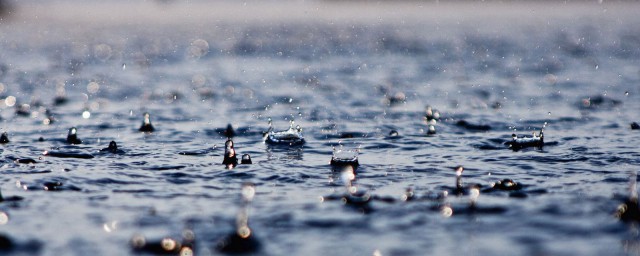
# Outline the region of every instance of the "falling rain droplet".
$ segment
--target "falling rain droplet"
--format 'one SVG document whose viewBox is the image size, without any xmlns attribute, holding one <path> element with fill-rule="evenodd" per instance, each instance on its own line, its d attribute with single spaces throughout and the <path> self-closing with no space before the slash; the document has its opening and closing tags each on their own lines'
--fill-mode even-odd
<svg viewBox="0 0 640 256">
<path fill-rule="evenodd" d="M 625 91 L 625 96 L 629 96 L 629 92 L 627 91 Z"/>
<path fill-rule="evenodd" d="M 548 112 L 549 117 L 551 114 L 551 112 Z"/>
<path fill-rule="evenodd" d="M 122 65 L 122 70 L 125 71 L 126 69 L 126 65 L 124 62 Z"/>
</svg>

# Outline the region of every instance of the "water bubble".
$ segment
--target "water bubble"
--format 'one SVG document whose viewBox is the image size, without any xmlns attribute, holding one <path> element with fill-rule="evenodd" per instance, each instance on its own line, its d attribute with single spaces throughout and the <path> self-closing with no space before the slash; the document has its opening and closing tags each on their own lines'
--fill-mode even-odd
<svg viewBox="0 0 640 256">
<path fill-rule="evenodd" d="M 94 56 L 99 59 L 99 60 L 104 61 L 108 60 L 112 55 L 112 47 L 106 44 L 99 44 L 94 47 Z"/>
<path fill-rule="evenodd" d="M 16 97 L 12 96 L 7 96 L 5 100 L 5 104 L 9 107 L 11 107 L 15 105 L 16 101 Z"/>
<path fill-rule="evenodd" d="M 188 247 L 182 247 L 179 253 L 179 255 L 184 256 L 193 256 L 194 254 L 193 249 L 192 249 Z"/>
<path fill-rule="evenodd" d="M 225 89 L 224 88 L 226 94 L 234 94 L 235 92 L 235 87 L 234 87 L 230 85 L 228 86 L 226 86 Z"/>
<path fill-rule="evenodd" d="M 192 76 L 192 82 L 191 80 L 193 86 L 199 87 L 204 86 L 206 81 L 206 77 L 204 75 L 200 74 L 197 74 Z"/>
<path fill-rule="evenodd" d="M 207 41 L 202 39 L 195 39 L 188 48 L 188 53 L 190 57 L 195 58 L 199 58 L 207 54 L 209 50 L 209 45 Z"/>
<path fill-rule="evenodd" d="M 96 82 L 90 82 L 87 86 L 87 92 L 91 94 L 97 93 L 99 91 L 100 85 Z"/>
<path fill-rule="evenodd" d="M 446 206 L 442 207 L 442 208 L 440 212 L 441 213 L 443 217 L 447 217 L 447 218 L 452 216 L 453 214 L 453 209 L 449 206 Z"/>
<path fill-rule="evenodd" d="M 99 110 L 100 106 L 100 103 L 98 102 L 91 102 L 88 106 L 88 107 L 90 111 L 95 111 Z"/>
<path fill-rule="evenodd" d="M 195 239 L 195 234 L 192 230 L 188 229 L 187 229 L 182 232 L 182 235 L 184 239 L 190 241 L 194 241 Z"/>
<path fill-rule="evenodd" d="M 0 212 L 0 225 L 4 225 L 8 223 L 9 219 L 9 216 L 4 212 Z"/>
<path fill-rule="evenodd" d="M 133 236 L 131 240 L 131 245 L 135 248 L 141 248 L 146 244 L 146 240 L 144 236 L 139 234 L 137 234 Z"/>
<path fill-rule="evenodd" d="M 237 229 L 237 234 L 242 238 L 247 238 L 251 235 L 251 231 L 249 227 L 245 225 L 246 226 L 242 226 Z"/>
<path fill-rule="evenodd" d="M 176 249 L 177 243 L 176 241 L 170 238 L 164 238 L 163 240 L 162 238 L 161 244 L 162 248 L 167 251 L 172 251 Z"/>
</svg>

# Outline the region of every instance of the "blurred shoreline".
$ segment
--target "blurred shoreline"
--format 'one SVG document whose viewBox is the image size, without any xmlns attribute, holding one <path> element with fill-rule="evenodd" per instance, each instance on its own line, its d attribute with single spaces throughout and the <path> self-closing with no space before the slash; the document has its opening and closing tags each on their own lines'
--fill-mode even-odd
<svg viewBox="0 0 640 256">
<path fill-rule="evenodd" d="M 150 1 L 129 2 L 125 1 L 95 2 L 57 1 L 46 2 L 38 1 L 10 2 L 12 9 L 11 14 L 2 18 L 2 23 L 42 24 L 97 25 L 117 26 L 122 25 L 151 25 L 274 22 L 340 22 L 383 23 L 399 24 L 430 21 L 441 22 L 458 22 L 485 18 L 516 21 L 525 18 L 551 17 L 556 18 L 570 18 L 577 14 L 584 16 L 603 16 L 623 18 L 636 16 L 640 3 L 633 1 L 602 2 L 582 1 L 565 3 L 552 1 L 534 2 L 517 1 L 499 2 L 454 1 L 445 3 L 429 1 L 350 1 L 330 0 L 332 1 L 251 1 L 245 2 L 223 1 L 198 1 L 188 2 L 178 1 L 174 2 Z"/>
</svg>

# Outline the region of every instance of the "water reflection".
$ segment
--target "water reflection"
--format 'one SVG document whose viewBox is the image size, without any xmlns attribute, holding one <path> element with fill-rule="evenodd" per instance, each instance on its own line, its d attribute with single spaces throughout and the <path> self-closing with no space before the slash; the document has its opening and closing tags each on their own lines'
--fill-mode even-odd
<svg viewBox="0 0 640 256">
<path fill-rule="evenodd" d="M 629 176 L 629 184 L 628 197 L 623 203 L 618 206 L 616 211 L 615 216 L 621 220 L 627 222 L 632 222 L 630 221 L 636 222 L 640 221 L 640 208 L 638 203 L 637 182 L 637 172 L 632 172 Z"/>
<path fill-rule="evenodd" d="M 344 192 L 338 194 L 321 197 L 321 202 L 328 201 L 339 200 L 344 204 L 353 208 L 363 213 L 369 213 L 373 211 L 373 208 L 369 204 L 371 200 L 379 198 L 374 197 L 367 191 L 361 187 L 355 184 L 356 178 L 356 174 L 353 165 L 344 165 L 337 171 L 333 171 L 332 174 L 331 180 L 340 180 L 344 188 Z"/>
<path fill-rule="evenodd" d="M 279 159 L 283 158 L 289 160 L 303 160 L 304 152 L 304 151 L 303 147 L 288 147 L 284 148 L 277 146 L 267 145 L 266 149 L 265 150 L 268 159 Z"/>
<path fill-rule="evenodd" d="M 130 241 L 131 248 L 134 252 L 161 255 L 171 255 L 190 256 L 194 255 L 194 248 L 195 236 L 193 236 L 193 232 L 191 230 L 183 232 L 181 241 L 170 237 L 166 237 L 159 240 L 148 240 L 144 235 L 134 235 Z"/>
<path fill-rule="evenodd" d="M 467 189 L 464 187 L 463 183 L 462 176 L 464 169 L 464 167 L 462 166 L 457 166 L 455 170 L 456 180 L 455 184 L 456 186 L 453 192 L 453 194 L 460 196 L 467 193 Z"/>
<path fill-rule="evenodd" d="M 42 124 L 47 125 L 48 125 L 52 124 L 56 122 L 56 120 L 50 109 L 45 109 L 45 118 L 42 120 Z"/>
<path fill-rule="evenodd" d="M 462 175 L 464 171 L 464 166 L 459 166 L 455 168 L 456 181 L 455 186 L 451 191 L 459 198 L 465 194 L 468 198 L 467 202 L 460 204 L 453 204 L 450 202 L 446 202 L 432 209 L 440 212 L 444 217 L 449 217 L 460 214 L 499 214 L 507 211 L 507 208 L 500 206 L 478 206 L 478 200 L 481 194 L 482 188 L 481 184 L 474 183 L 467 185 L 463 184 Z M 447 199 L 447 193 L 443 193 L 441 197 L 435 197 L 439 200 Z M 515 184 L 505 184 L 505 186 L 518 186 Z"/>
<path fill-rule="evenodd" d="M 9 252 L 14 250 L 15 249 L 15 245 L 12 239 L 7 235 L 6 235 L 0 233 L 0 252 Z"/>
<path fill-rule="evenodd" d="M 260 242 L 253 233 L 249 225 L 249 210 L 250 204 L 254 197 L 256 192 L 254 183 L 243 183 L 241 190 L 241 206 L 239 212 L 236 217 L 235 228 L 234 232 L 224 237 L 217 242 L 215 249 L 218 251 L 226 253 L 254 253 L 260 250 L 261 246 Z"/>
<path fill-rule="evenodd" d="M 369 213 L 373 211 L 373 208 L 369 204 L 372 198 L 371 193 L 352 183 L 355 181 L 355 170 L 350 166 L 346 166 L 341 173 L 341 177 L 342 181 L 345 185 L 346 193 L 342 196 L 341 201 L 345 204 L 354 208 L 363 213 Z"/>
<path fill-rule="evenodd" d="M 18 196 L 12 196 L 4 197 L 0 189 L 0 203 L 5 202 L 14 202 L 21 201 L 25 198 Z"/>
<path fill-rule="evenodd" d="M 341 145 L 337 148 L 333 147 L 333 154 L 330 163 L 334 172 L 338 171 L 342 171 L 345 166 L 351 166 L 355 174 L 359 166 L 359 162 L 358 157 L 359 153 L 359 149 L 355 149 L 349 150 L 344 149 L 343 145 Z"/>
</svg>

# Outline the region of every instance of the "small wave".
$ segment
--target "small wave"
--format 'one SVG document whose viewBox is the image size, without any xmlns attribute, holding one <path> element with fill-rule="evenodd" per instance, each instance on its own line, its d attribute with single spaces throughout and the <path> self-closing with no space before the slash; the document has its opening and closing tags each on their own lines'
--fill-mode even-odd
<svg viewBox="0 0 640 256">
<path fill-rule="evenodd" d="M 157 171 L 174 170 L 178 170 L 184 168 L 188 166 L 180 165 L 165 165 L 161 166 L 155 166 L 143 168 L 145 170 Z"/>
</svg>

